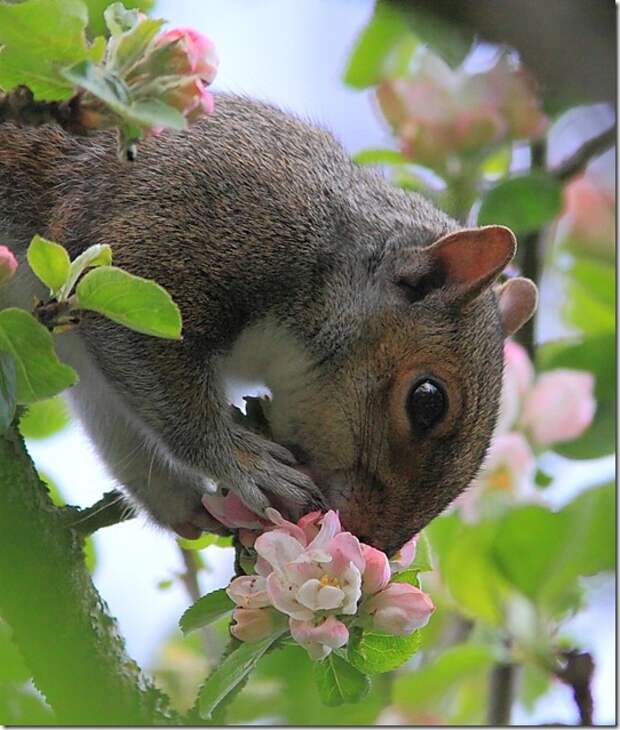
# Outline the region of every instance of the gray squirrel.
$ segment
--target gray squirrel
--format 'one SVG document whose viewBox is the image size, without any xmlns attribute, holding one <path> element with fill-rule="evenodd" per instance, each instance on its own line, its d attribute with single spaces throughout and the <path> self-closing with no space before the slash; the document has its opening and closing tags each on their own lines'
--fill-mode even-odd
<svg viewBox="0 0 620 730">
<path fill-rule="evenodd" d="M 184 133 L 166 133 L 142 143 L 136 163 L 122 163 L 116 158 L 114 134 L 104 132 L 78 139 L 48 124 L 33 130 L 0 123 L 0 237 L 22 258 L 35 232 L 66 246 L 73 257 L 94 243 L 111 243 L 115 264 L 164 285 L 182 310 L 183 341 L 171 342 L 134 333 L 94 313 L 86 314 L 78 328 L 56 337 L 59 355 L 78 370 L 80 381 L 69 393 L 77 414 L 112 475 L 154 521 L 190 538 L 217 527 L 200 502 L 213 483 L 234 490 L 257 513 L 271 504 L 294 518 L 317 507 L 338 509 L 344 526 L 363 540 L 391 553 L 438 514 L 473 480 L 487 451 L 496 419 L 501 386 L 503 339 L 517 330 L 536 310 L 537 291 L 532 281 L 516 277 L 499 286 L 496 280 L 515 253 L 514 234 L 499 225 L 466 230 L 421 196 L 395 188 L 377 172 L 354 164 L 330 134 L 268 105 L 244 98 L 220 95 L 214 113 Z M 269 416 L 273 442 L 251 432 L 234 422 L 226 393 L 236 382 L 262 381 L 272 393 Z M 11 302 L 27 307 L 46 294 L 23 265 L 9 292 Z"/>
</svg>

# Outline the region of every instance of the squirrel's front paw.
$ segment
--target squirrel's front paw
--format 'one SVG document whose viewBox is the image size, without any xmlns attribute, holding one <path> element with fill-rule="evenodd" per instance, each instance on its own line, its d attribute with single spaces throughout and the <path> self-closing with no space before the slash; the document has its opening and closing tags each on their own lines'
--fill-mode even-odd
<svg viewBox="0 0 620 730">
<path fill-rule="evenodd" d="M 307 475 L 295 468 L 296 460 L 288 450 L 280 445 L 249 432 L 239 431 L 235 434 L 235 458 L 234 471 L 226 485 L 237 492 L 246 504 L 257 513 L 262 515 L 267 507 L 272 506 L 291 518 L 296 519 L 307 512 L 323 508 L 323 498 L 319 489 Z"/>
</svg>

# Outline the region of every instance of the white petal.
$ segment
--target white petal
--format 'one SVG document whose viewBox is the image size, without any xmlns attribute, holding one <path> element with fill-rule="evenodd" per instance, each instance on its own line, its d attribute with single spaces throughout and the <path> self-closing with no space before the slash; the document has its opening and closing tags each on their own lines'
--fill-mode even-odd
<svg viewBox="0 0 620 730">
<path fill-rule="evenodd" d="M 277 609 L 293 618 L 300 620 L 309 620 L 313 618 L 313 612 L 299 603 L 296 599 L 296 595 L 297 586 L 290 585 L 284 580 L 282 575 L 274 572 L 267 579 L 268 594 L 272 603 Z"/>
<path fill-rule="evenodd" d="M 296 559 L 304 552 L 304 548 L 299 542 L 289 535 L 276 530 L 262 534 L 258 537 L 255 543 L 255 548 L 258 554 L 265 559 L 276 569 L 282 570 L 286 564 Z"/>
<path fill-rule="evenodd" d="M 314 579 L 307 580 L 297 591 L 296 598 L 299 603 L 313 611 L 319 610 L 321 607 L 319 604 L 319 593 L 323 587 L 319 580 L 312 578 Z"/>
<path fill-rule="evenodd" d="M 328 610 L 335 609 L 341 606 L 345 598 L 345 592 L 341 589 L 337 587 L 328 585 L 322 587 L 318 594 L 318 607 L 323 610 Z"/>
</svg>

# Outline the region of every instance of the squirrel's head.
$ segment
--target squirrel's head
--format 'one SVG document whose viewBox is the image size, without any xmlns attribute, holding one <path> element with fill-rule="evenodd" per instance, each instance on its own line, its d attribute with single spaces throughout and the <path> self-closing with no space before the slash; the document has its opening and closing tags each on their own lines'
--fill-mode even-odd
<svg viewBox="0 0 620 730">
<path fill-rule="evenodd" d="M 515 237 L 508 229 L 498 226 L 452 232 L 424 248 L 408 245 L 406 231 L 389 242 L 372 264 L 357 262 L 350 302 L 337 314 L 343 326 L 332 358 L 317 362 L 312 387 L 306 390 L 285 424 L 274 420 L 274 437 L 292 446 L 306 469 L 323 491 L 328 507 L 339 510 L 343 525 L 364 541 L 392 553 L 451 503 L 467 487 L 481 466 L 496 422 L 503 373 L 503 341 L 529 319 L 536 307 L 537 289 L 528 279 L 514 278 L 499 286 L 493 284 L 516 251 Z M 328 329 L 333 337 L 333 319 Z"/>
</svg>

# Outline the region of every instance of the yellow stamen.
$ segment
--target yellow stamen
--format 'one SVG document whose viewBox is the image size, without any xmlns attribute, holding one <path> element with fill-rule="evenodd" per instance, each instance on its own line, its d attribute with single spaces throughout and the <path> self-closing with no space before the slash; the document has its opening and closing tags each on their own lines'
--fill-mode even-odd
<svg viewBox="0 0 620 730">
<path fill-rule="evenodd" d="M 325 574 L 321 577 L 320 582 L 322 586 L 327 586 L 340 587 L 338 579 L 334 577 L 331 577 Z"/>
</svg>

